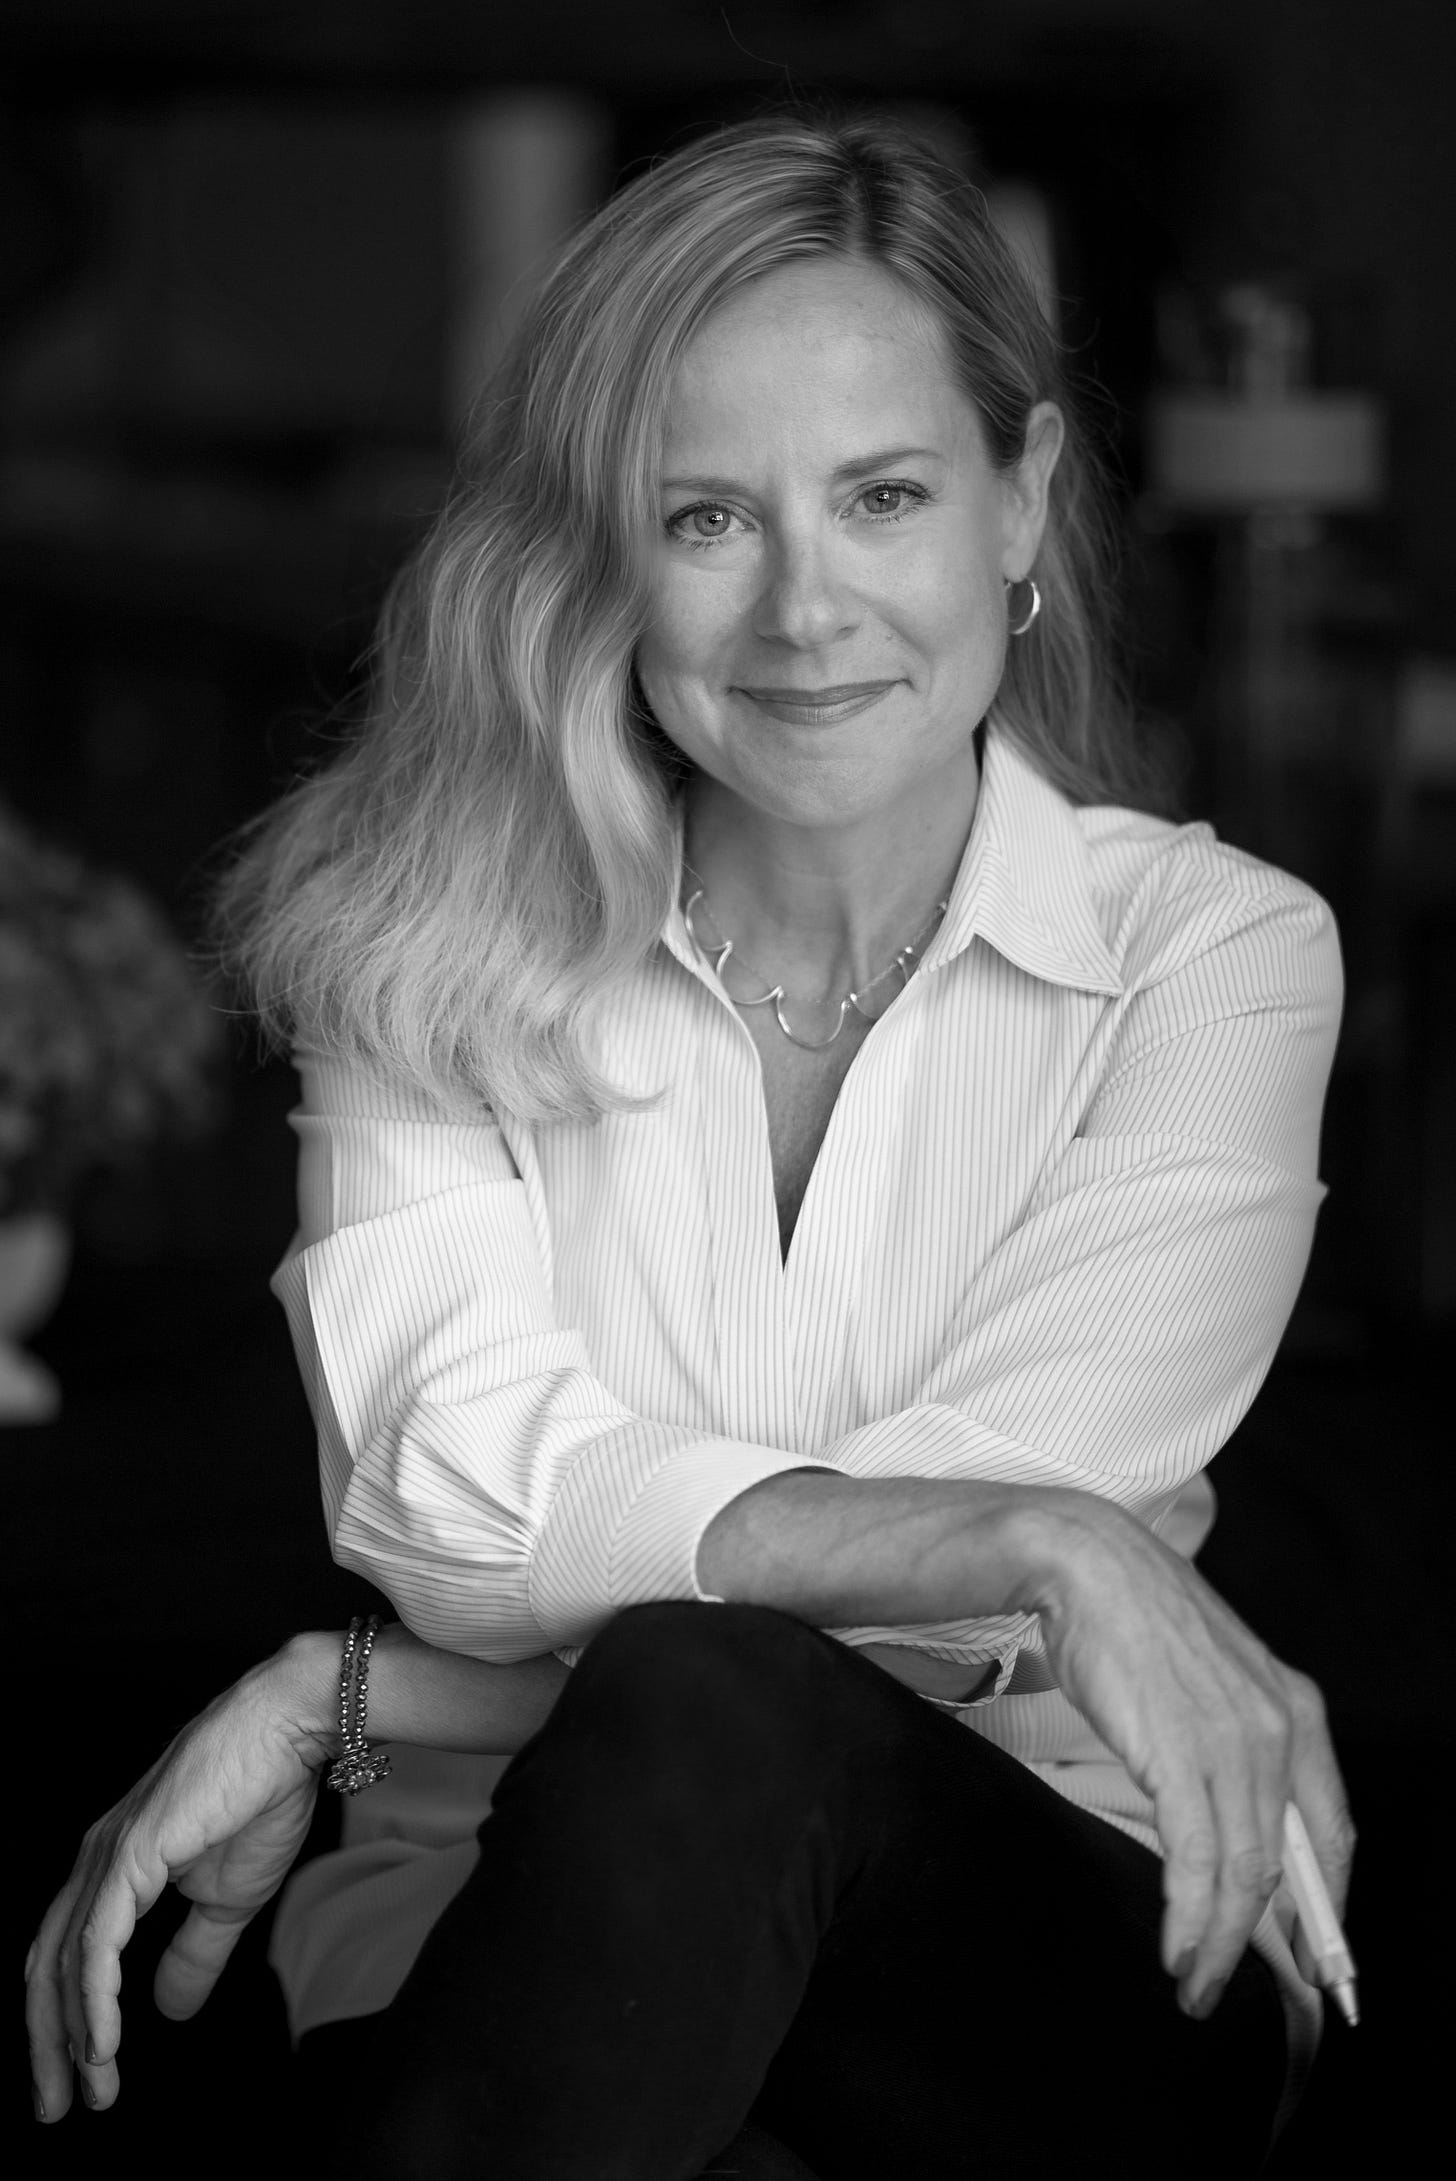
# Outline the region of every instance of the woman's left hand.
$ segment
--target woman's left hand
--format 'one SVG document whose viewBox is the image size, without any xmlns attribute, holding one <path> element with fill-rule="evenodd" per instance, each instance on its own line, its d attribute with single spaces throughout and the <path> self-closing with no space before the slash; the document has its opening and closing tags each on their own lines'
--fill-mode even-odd
<svg viewBox="0 0 1456 2181">
<path fill-rule="evenodd" d="M 1211 2012 L 1282 1877 L 1285 1807 L 1292 1802 L 1303 1816 L 1337 1916 L 1343 1911 L 1356 1838 L 1319 1691 L 1313 1681 L 1274 1656 L 1191 1565 L 1124 1511 L 1085 1493 L 1046 1493 L 1042 1503 L 1043 1536 L 1054 1538 L 1037 1602 L 1057 1682 L 1151 1798 L 1164 1851 L 1163 1957 L 1190 2014 Z M 1302 1975 L 1317 1982 L 1314 1959 L 1302 1934 L 1295 1950 Z"/>
<path fill-rule="evenodd" d="M 37 2116 L 57 2120 L 71 2104 L 73 2065 L 87 2103 L 100 2109 L 113 2103 L 118 2092 L 120 1956 L 137 1922 L 171 1880 L 193 1905 L 159 1962 L 154 1989 L 158 2009 L 176 2020 L 195 2014 L 207 1998 L 248 1920 L 278 1891 L 307 1834 L 323 1763 L 332 1754 L 323 1735 L 303 1722 L 317 1715 L 313 1692 L 298 1689 L 298 1659 L 292 1647 L 248 1674 L 184 1728 L 158 1762 L 86 1835 L 70 1878 L 51 1906 L 27 1958 L 27 2018 Z"/>
</svg>

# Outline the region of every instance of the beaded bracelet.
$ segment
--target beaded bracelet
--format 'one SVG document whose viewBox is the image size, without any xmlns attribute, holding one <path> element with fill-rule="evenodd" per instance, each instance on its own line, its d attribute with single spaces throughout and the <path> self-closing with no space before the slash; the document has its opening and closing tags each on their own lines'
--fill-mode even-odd
<svg viewBox="0 0 1456 2181">
<path fill-rule="evenodd" d="M 364 1732 L 367 1715 L 367 1686 L 369 1659 L 381 1622 L 377 1614 L 363 1619 L 356 1615 L 350 1623 L 343 1652 L 340 1675 L 339 1726 L 343 1749 L 326 1776 L 327 1787 L 351 1796 L 387 1777 L 393 1769 L 388 1753 L 370 1750 Z"/>
</svg>

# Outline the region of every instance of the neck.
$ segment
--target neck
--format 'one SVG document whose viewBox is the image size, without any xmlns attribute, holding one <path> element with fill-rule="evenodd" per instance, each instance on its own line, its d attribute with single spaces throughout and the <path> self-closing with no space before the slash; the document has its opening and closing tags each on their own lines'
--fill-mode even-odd
<svg viewBox="0 0 1456 2181">
<path fill-rule="evenodd" d="M 717 937 L 733 939 L 737 959 L 794 994 L 817 1000 L 869 984 L 934 916 L 936 904 L 948 896 L 969 836 L 979 784 L 974 757 L 967 752 L 963 795 L 940 797 L 931 807 L 876 813 L 872 822 L 842 827 L 796 825 L 755 810 L 702 774 L 689 783 L 685 800 L 686 895 L 702 886 Z"/>
</svg>

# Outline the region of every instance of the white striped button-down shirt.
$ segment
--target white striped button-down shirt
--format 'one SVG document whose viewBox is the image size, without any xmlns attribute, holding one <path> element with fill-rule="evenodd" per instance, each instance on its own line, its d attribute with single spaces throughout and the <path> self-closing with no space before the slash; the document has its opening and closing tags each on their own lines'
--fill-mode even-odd
<svg viewBox="0 0 1456 2181">
<path fill-rule="evenodd" d="M 841 1088 L 785 1260 L 781 1253 L 757 1049 L 677 915 L 606 1023 L 606 1072 L 658 1104 L 590 1126 L 452 1121 L 420 1097 L 327 1062 L 301 1062 L 300 1231 L 276 1276 L 319 1430 L 324 1498 L 337 1558 L 369 1576 L 426 1641 L 495 1661 L 578 1650 L 614 1611 L 639 1600 L 699 1597 L 694 1554 L 711 1516 L 760 1477 L 812 1465 L 865 1477 L 997 1478 L 1086 1489 L 1112 1498 L 1191 1553 L 1212 1519 L 1204 1467 L 1245 1411 L 1271 1361 L 1303 1276 L 1319 1201 L 1317 1132 L 1339 1014 L 1340 958 L 1328 910 L 1298 882 L 1189 828 L 1112 807 L 1073 809 L 993 727 L 972 834 L 943 921 L 916 974 L 867 1037 Z M 996 1670 L 992 1695 L 960 1713 L 1075 1799 L 1155 1844 L 1147 1801 L 1059 1693 L 1039 1694 L 1037 1622 L 1006 1616 L 836 1634 Z"/>
</svg>

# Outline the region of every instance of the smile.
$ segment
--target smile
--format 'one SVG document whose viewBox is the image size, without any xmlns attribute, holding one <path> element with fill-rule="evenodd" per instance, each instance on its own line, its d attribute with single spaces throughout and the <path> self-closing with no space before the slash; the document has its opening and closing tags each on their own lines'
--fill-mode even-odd
<svg viewBox="0 0 1456 2181">
<path fill-rule="evenodd" d="M 836 685 L 811 690 L 790 688 L 739 686 L 738 692 L 762 711 L 789 724 L 817 725 L 833 723 L 851 717 L 875 704 L 897 684 L 893 680 L 864 683 Z"/>
</svg>

